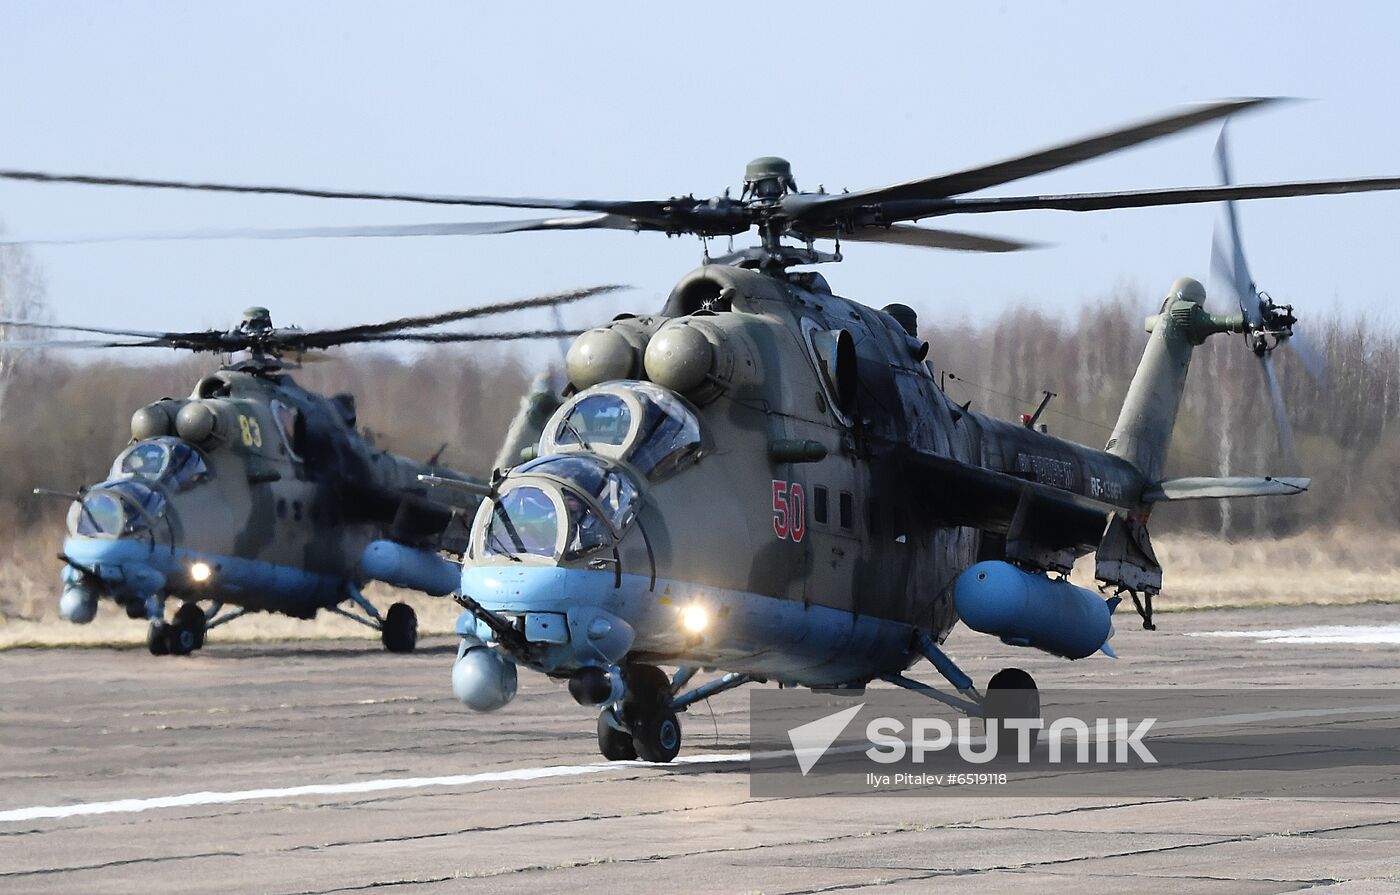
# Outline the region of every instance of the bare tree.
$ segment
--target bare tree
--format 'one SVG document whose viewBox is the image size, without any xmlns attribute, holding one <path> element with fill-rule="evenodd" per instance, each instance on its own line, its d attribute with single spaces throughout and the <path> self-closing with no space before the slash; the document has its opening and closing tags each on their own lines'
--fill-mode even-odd
<svg viewBox="0 0 1400 895">
<path fill-rule="evenodd" d="M 45 320 L 47 315 L 42 276 L 32 258 L 21 246 L 0 246 L 0 319 Z M 4 421 L 7 399 L 14 381 L 15 372 L 21 361 L 21 352 L 0 350 L 0 421 Z M 0 340 L 14 338 L 16 328 L 0 325 Z"/>
</svg>

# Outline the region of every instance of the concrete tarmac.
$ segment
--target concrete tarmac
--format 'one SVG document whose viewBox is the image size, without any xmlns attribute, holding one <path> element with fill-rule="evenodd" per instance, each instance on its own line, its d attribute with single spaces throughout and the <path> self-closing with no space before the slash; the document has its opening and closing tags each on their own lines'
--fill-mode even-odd
<svg viewBox="0 0 1400 895">
<path fill-rule="evenodd" d="M 671 766 L 607 765 L 597 753 L 593 712 L 573 705 L 561 683 L 522 674 L 520 697 L 499 714 L 471 715 L 450 697 L 451 641 L 428 641 L 412 656 L 388 655 L 374 641 L 220 644 L 217 631 L 204 651 L 187 658 L 156 658 L 136 649 L 9 650 L 0 661 L 0 892 L 520 892 L 911 892 L 1172 893 L 1400 892 L 1400 804 L 1377 794 L 1328 798 L 751 798 L 745 764 L 748 700 L 742 692 L 723 695 L 685 715 L 682 761 Z M 1130 612 L 1119 614 L 1118 662 L 1101 656 L 1070 663 L 958 629 L 946 647 L 980 684 L 1006 664 L 1027 668 L 1043 687 L 1400 687 L 1400 605 L 1194 612 L 1159 616 L 1159 632 L 1143 632 Z M 935 682 L 926 664 L 915 676 Z"/>
</svg>

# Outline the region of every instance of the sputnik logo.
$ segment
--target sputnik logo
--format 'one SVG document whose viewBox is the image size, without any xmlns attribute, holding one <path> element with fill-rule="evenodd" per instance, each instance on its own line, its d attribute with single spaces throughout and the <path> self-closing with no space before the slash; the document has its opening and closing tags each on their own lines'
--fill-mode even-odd
<svg viewBox="0 0 1400 895">
<path fill-rule="evenodd" d="M 837 712 L 788 730 L 788 736 L 798 762 L 801 773 L 804 777 L 829 749 L 863 707 L 864 702 L 853 707 Z"/>
</svg>

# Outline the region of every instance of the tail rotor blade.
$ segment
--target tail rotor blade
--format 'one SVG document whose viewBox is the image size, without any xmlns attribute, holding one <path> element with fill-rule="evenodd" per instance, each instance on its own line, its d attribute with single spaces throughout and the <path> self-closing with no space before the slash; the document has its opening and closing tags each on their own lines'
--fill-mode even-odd
<svg viewBox="0 0 1400 895">
<path fill-rule="evenodd" d="M 1261 367 L 1271 401 L 1273 414 L 1279 440 L 1280 450 L 1290 469 L 1296 468 L 1297 464 L 1293 435 L 1281 387 L 1268 355 L 1262 355 L 1260 359 Z"/>
<path fill-rule="evenodd" d="M 1213 243 L 1212 269 L 1226 271 L 1242 312 L 1251 326 L 1258 326 L 1262 321 L 1257 290 L 1244 256 L 1236 206 L 1234 200 L 1223 202 L 1226 233 L 1222 237 L 1218 232 Z M 1233 184 L 1228 151 L 1227 126 L 1223 126 L 1214 151 L 1220 182 L 1227 186 Z M 1222 260 L 1228 258 L 1228 267 Z"/>
<path fill-rule="evenodd" d="M 1326 379 L 1327 366 L 1325 356 L 1321 350 L 1307 337 L 1294 331 L 1286 340 L 1284 344 L 1290 347 L 1315 381 L 1321 382 Z"/>
</svg>

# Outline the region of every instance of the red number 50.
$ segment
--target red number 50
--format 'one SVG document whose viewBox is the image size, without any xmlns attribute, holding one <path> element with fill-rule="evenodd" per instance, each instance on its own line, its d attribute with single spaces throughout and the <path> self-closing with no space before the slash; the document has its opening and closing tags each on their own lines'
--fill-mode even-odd
<svg viewBox="0 0 1400 895">
<path fill-rule="evenodd" d="M 805 493 L 801 483 L 772 480 L 772 490 L 773 528 L 776 536 L 780 539 L 790 538 L 795 542 L 801 542 L 805 534 Z"/>
</svg>

